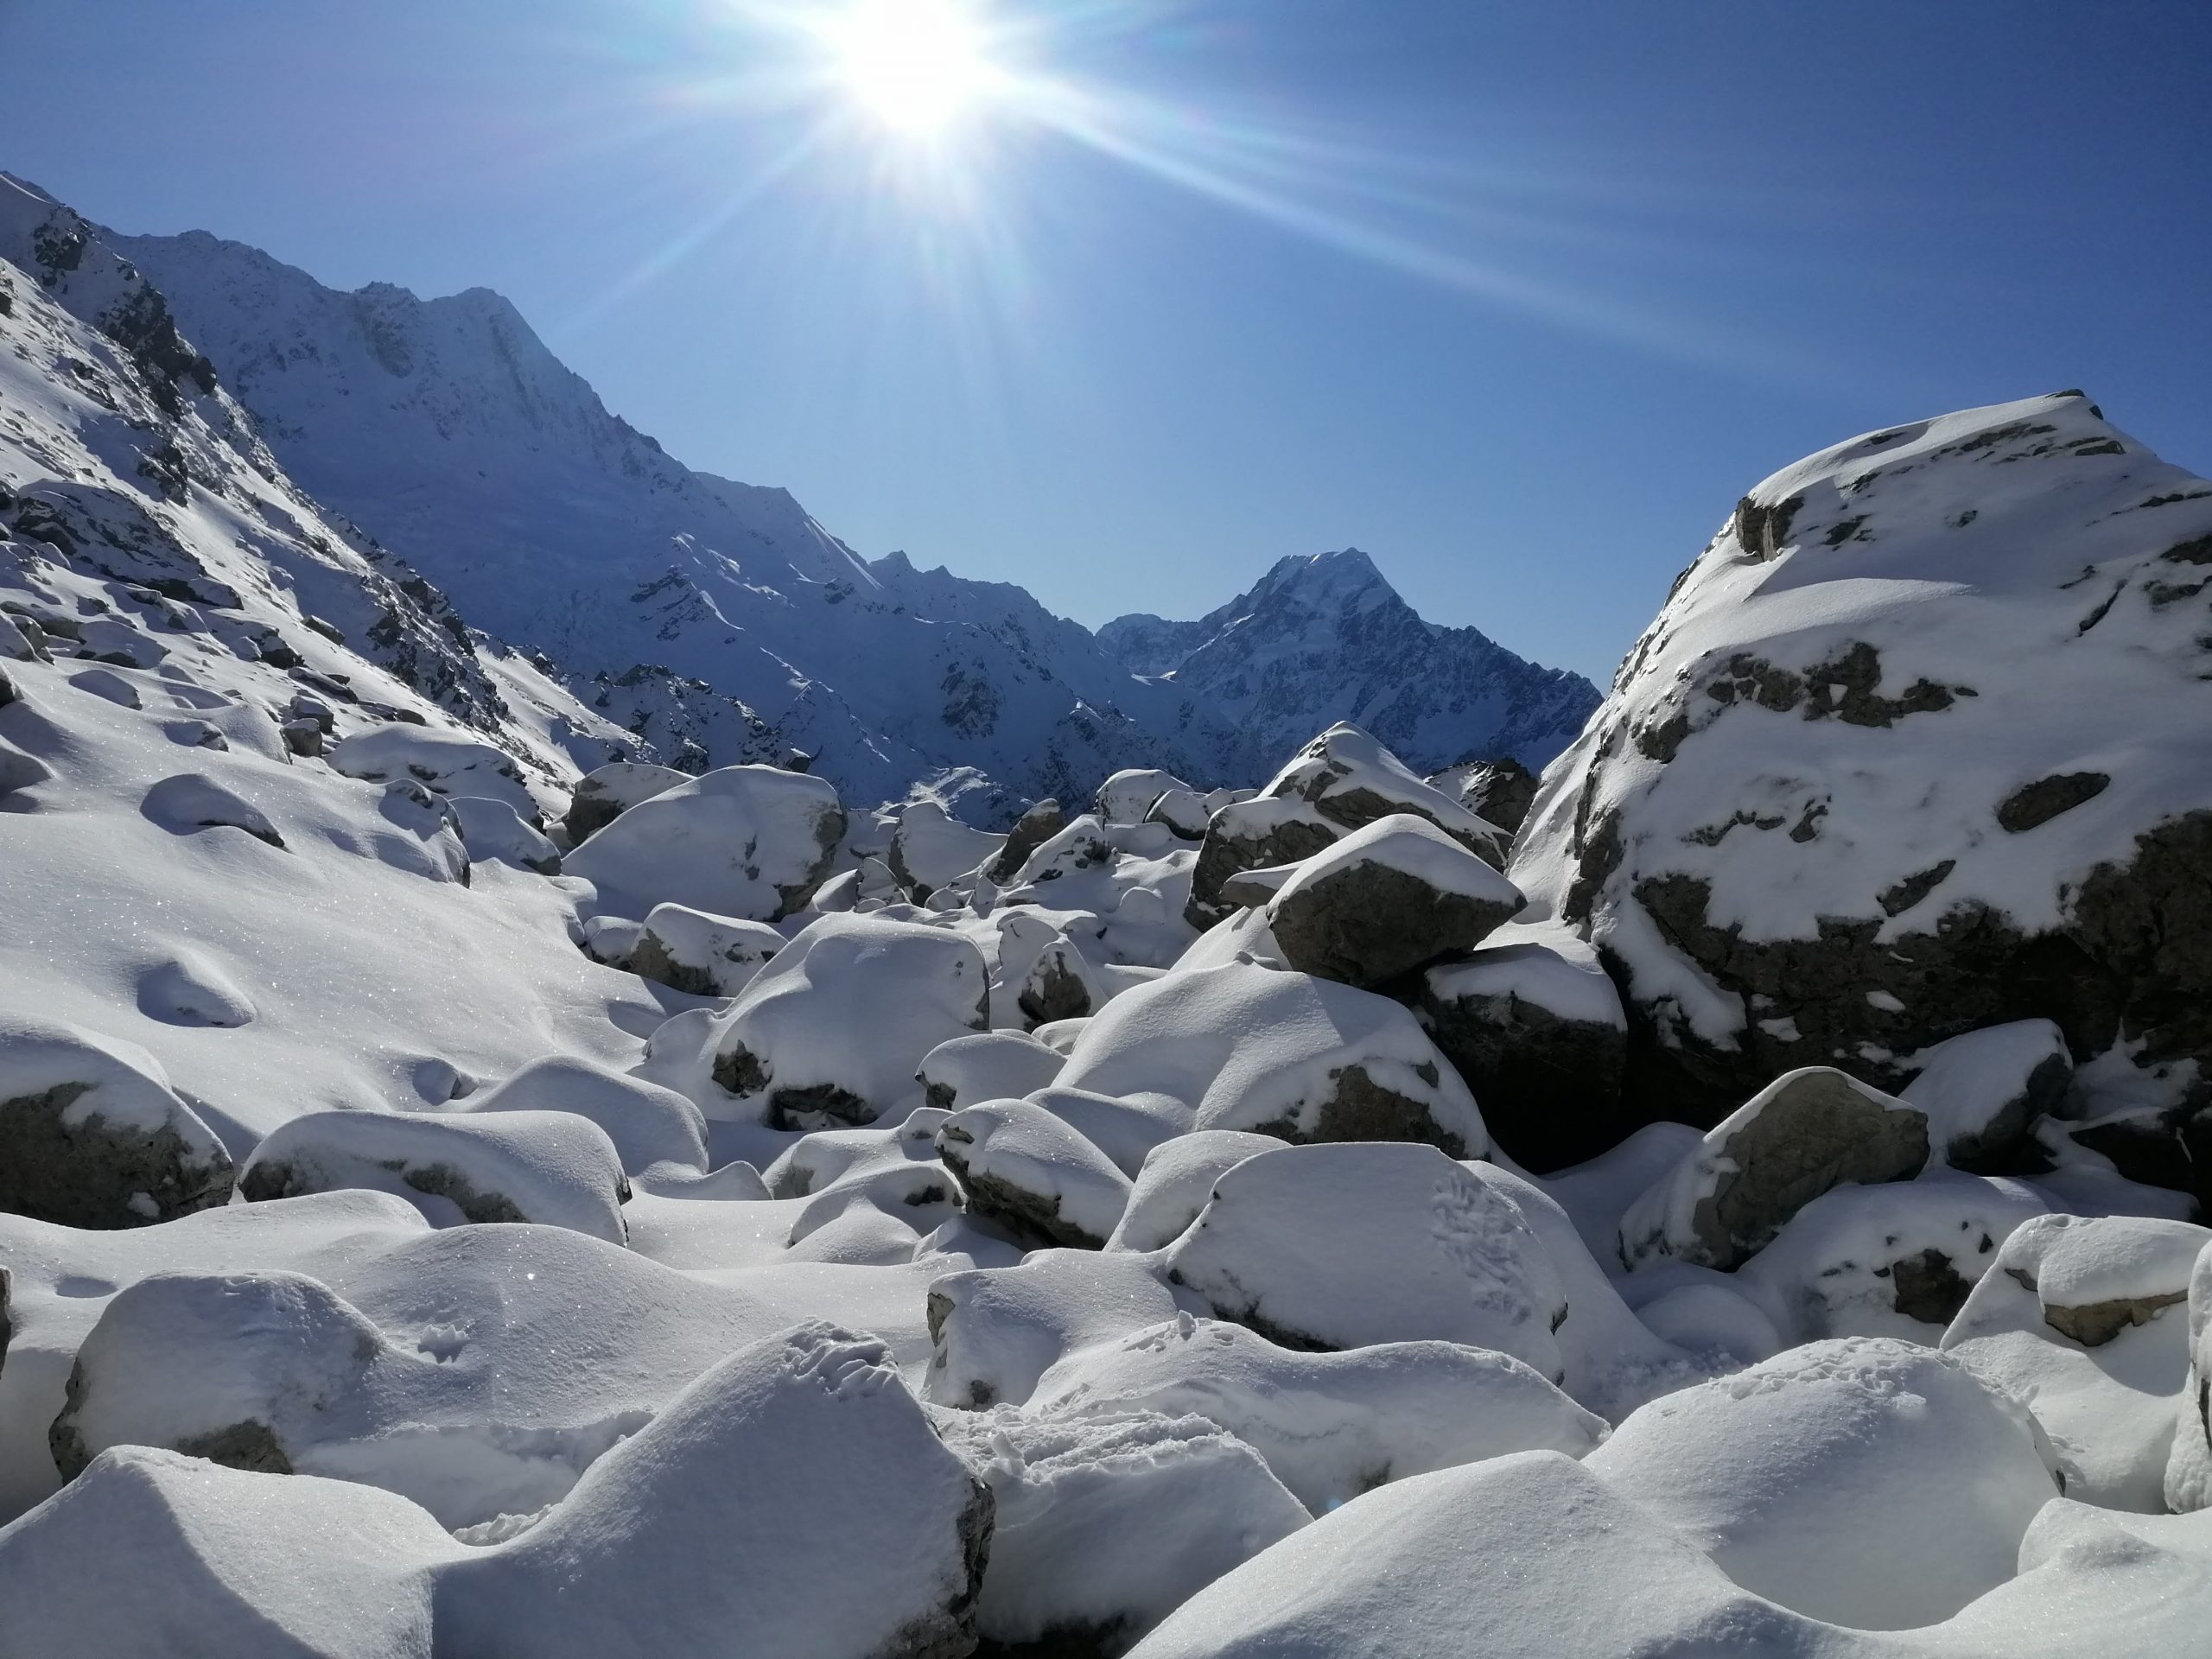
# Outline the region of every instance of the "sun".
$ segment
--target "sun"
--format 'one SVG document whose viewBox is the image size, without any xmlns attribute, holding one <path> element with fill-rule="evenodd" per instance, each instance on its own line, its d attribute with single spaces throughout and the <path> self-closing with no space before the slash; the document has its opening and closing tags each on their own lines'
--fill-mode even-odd
<svg viewBox="0 0 2212 1659">
<path fill-rule="evenodd" d="M 988 96 L 1001 79 L 974 11 L 957 0 L 852 0 L 817 29 L 846 92 L 876 121 L 896 135 L 919 139 L 939 135 Z"/>
</svg>

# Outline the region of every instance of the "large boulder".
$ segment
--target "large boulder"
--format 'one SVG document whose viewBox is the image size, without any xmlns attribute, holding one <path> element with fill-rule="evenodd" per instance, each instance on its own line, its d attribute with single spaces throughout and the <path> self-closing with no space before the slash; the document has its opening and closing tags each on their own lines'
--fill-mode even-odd
<svg viewBox="0 0 2212 1659">
<path fill-rule="evenodd" d="M 618 1244 L 627 1241 L 621 1206 L 631 1192 L 618 1151 L 606 1132 L 585 1116 L 559 1110 L 521 1110 L 442 1116 L 337 1110 L 305 1113 L 282 1124 L 262 1141 L 238 1173 L 238 1192 L 251 1203 L 348 1188 L 385 1191 L 410 1201 L 435 1225 L 531 1222 L 567 1227 Z"/>
<path fill-rule="evenodd" d="M 1047 798 L 1032 804 L 1019 818 L 984 872 L 989 880 L 1002 886 L 1013 882 L 1031 855 L 1065 829 L 1069 819 L 1057 798 Z"/>
<path fill-rule="evenodd" d="M 1216 810 L 1210 817 L 1192 872 L 1191 895 L 1184 915 L 1191 926 L 1209 929 L 1243 902 L 1225 893 L 1226 884 L 1245 872 L 1294 864 L 1327 848 L 1344 832 L 1303 798 L 1265 797 L 1230 803 Z"/>
<path fill-rule="evenodd" d="M 1554 1333 L 1569 1313 L 1565 1291 L 1545 1247 L 1520 1210 L 1498 1189 L 1429 1147 L 1389 1144 L 1287 1147 L 1245 1160 L 1221 1176 L 1197 1223 L 1166 1252 L 1173 1279 L 1202 1295 L 1218 1317 L 1243 1324 L 1283 1346 L 1307 1350 L 1349 1349 L 1381 1342 L 1437 1339 L 1510 1353 L 1554 1379 L 1562 1369 Z"/>
<path fill-rule="evenodd" d="M 888 846 L 887 863 L 898 884 L 918 903 L 925 902 L 935 891 L 992 861 L 1003 849 L 1007 838 L 972 828 L 952 817 L 940 804 L 924 799 L 905 805 Z"/>
<path fill-rule="evenodd" d="M 226 1202 L 232 1192 L 232 1161 L 219 1139 L 170 1087 L 158 1060 L 142 1048 L 63 1021 L 0 1014 L 0 1209 L 69 1226 L 116 1230 L 161 1222 Z"/>
<path fill-rule="evenodd" d="M 1356 830 L 1384 817 L 1404 812 L 1426 819 L 1494 866 L 1503 866 L 1511 835 L 1480 817 L 1447 793 L 1421 779 L 1381 742 L 1356 725 L 1340 721 L 1313 739 L 1262 789 L 1262 797 L 1301 799 L 1339 829 Z"/>
<path fill-rule="evenodd" d="M 1905 1180 L 1920 1173 L 1929 1160 L 1929 1120 L 1924 1114 L 1830 1067 L 1794 1071 L 1766 1088 L 1704 1136 L 1700 1145 L 1625 1211 L 1620 1224 L 1619 1249 L 1623 1262 L 1631 1268 L 1669 1258 L 1725 1270 L 1736 1267 L 1765 1245 L 1802 1206 L 1840 1185 Z"/>
<path fill-rule="evenodd" d="M 573 844 L 579 844 L 630 807 L 690 781 L 688 774 L 668 767 L 637 761 L 614 761 L 594 770 L 577 782 L 563 821 Z"/>
<path fill-rule="evenodd" d="M 1376 819 L 1302 862 L 1276 891 L 1267 908 L 1268 923 L 1285 963 L 1295 969 L 1367 988 L 1376 988 L 1440 957 L 1471 950 L 1522 906 L 1523 897 L 1502 874 L 1426 819 L 1396 812 Z"/>
<path fill-rule="evenodd" d="M 1557 924 L 1509 924 L 1490 935 L 1470 956 L 1431 968 L 1421 977 L 1415 1010 L 1424 1028 L 1481 1103 L 1486 1123 L 1503 1150 L 1525 1167 L 1548 1173 L 1596 1157 L 1618 1142 L 1624 1130 L 1623 1086 L 1627 1047 L 1626 1022 L 1616 988 L 1590 945 Z"/>
<path fill-rule="evenodd" d="M 1430 1142 L 1455 1156 L 1481 1156 L 1490 1143 L 1473 1098 L 1407 1010 L 1382 996 L 1308 976 L 1233 960 L 1217 966 L 1179 971 L 1124 992 L 1086 1023 L 1057 1082 L 1059 1086 L 1128 1098 L 1156 1109 L 1184 1128 L 1251 1130 L 1293 1141 L 1416 1141 Z"/>
<path fill-rule="evenodd" d="M 1599 945 L 1624 988 L 1643 1109 L 1709 1123 L 1777 1072 L 1810 1064 L 1845 1064 L 1891 1089 L 1906 1080 L 1904 1058 L 1962 1032 L 2016 1020 L 2052 1020 L 2077 1061 L 2114 1049 L 2165 1077 L 2192 1109 L 2212 1089 L 2212 643 L 2202 597 L 2212 564 L 2212 486 L 2153 456 L 2069 392 L 1891 427 L 1823 451 L 1755 486 L 1682 577 L 1576 745 L 1549 768 L 1510 871 L 1539 912 L 1566 919 Z"/>
<path fill-rule="evenodd" d="M 1041 1244 L 1101 1249 L 1122 1219 L 1131 1191 L 1129 1180 L 1090 1142 L 1046 1108 L 1025 1100 L 1001 1098 L 953 1112 L 938 1129 L 936 1144 L 941 1156 L 962 1182 L 969 1209 L 1004 1226 L 1019 1238 Z"/>
<path fill-rule="evenodd" d="M 658 904 L 674 902 L 718 916 L 774 922 L 803 906 L 829 873 L 847 822 L 833 786 L 821 779 L 765 766 L 741 766 L 715 771 L 665 790 L 627 809 L 567 857 L 563 873 L 594 883 L 600 911 L 642 918 Z"/>
<path fill-rule="evenodd" d="M 835 914 L 813 921 L 762 969 L 713 1027 L 712 1080 L 722 1096 L 702 1102 L 709 1116 L 762 1121 L 780 1128 L 867 1123 L 917 1089 L 916 1074 L 922 1060 L 943 1042 L 988 1027 L 988 986 L 983 958 L 969 940 L 944 928 L 871 915 Z"/>
</svg>

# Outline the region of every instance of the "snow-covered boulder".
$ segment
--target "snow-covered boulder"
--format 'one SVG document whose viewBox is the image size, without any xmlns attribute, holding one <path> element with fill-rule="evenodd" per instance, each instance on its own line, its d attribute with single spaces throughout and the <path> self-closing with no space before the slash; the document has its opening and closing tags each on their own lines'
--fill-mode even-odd
<svg viewBox="0 0 2212 1659">
<path fill-rule="evenodd" d="M 1130 1181 L 1097 1148 L 1050 1110 L 1026 1100 L 1001 1098 L 956 1110 L 938 1127 L 936 1142 L 940 1155 L 960 1179 L 969 1210 L 1008 1229 L 1015 1236 L 1044 1243 L 1101 1249 L 1120 1222 L 1130 1192 Z"/>
<path fill-rule="evenodd" d="M 664 766 L 638 761 L 613 761 L 586 774 L 575 784 L 563 821 L 572 846 L 578 845 L 632 806 L 691 781 L 686 773 Z"/>
<path fill-rule="evenodd" d="M 1929 1160 L 1929 1123 L 1926 1115 L 1830 1067 L 1808 1067 L 1777 1079 L 1705 1135 L 1700 1146 L 1627 1210 L 1620 1223 L 1619 1258 L 1631 1268 L 1667 1257 L 1725 1269 L 1733 1268 L 1765 1245 L 1803 1205 L 1842 1183 L 1904 1180 L 1918 1174 Z"/>
<path fill-rule="evenodd" d="M 473 1114 L 524 1111 L 570 1113 L 596 1123 L 613 1145 L 625 1172 L 636 1176 L 661 1165 L 703 1172 L 707 1163 L 704 1118 L 695 1103 L 677 1091 L 589 1060 L 556 1055 L 531 1062 L 494 1085 L 479 1090 L 452 1103 L 452 1110 Z"/>
<path fill-rule="evenodd" d="M 1374 736 L 1351 722 L 1338 722 L 1312 740 L 1262 789 L 1262 797 L 1302 799 L 1325 818 L 1342 829 L 1353 830 L 1389 815 L 1405 813 L 1424 818 L 1495 866 L 1503 866 L 1510 836 L 1415 775 Z"/>
<path fill-rule="evenodd" d="M 1932 1344 L 1952 1322 L 1981 1280 L 2000 1267 L 2000 1250 L 2018 1229 L 2050 1211 L 2050 1198 L 2029 1182 L 1931 1168 L 1920 1179 L 1839 1185 L 1812 1199 L 1785 1223 L 1774 1238 L 1734 1272 L 1733 1283 L 1767 1309 L 1779 1331 L 1792 1343 L 1847 1336 L 1890 1336 Z"/>
<path fill-rule="evenodd" d="M 782 1128 L 868 1122 L 917 1089 L 916 1072 L 922 1059 L 945 1040 L 988 1027 L 988 982 L 983 959 L 969 940 L 940 927 L 868 915 L 832 915 L 811 922 L 759 973 L 713 1027 L 713 1083 L 726 1097 L 702 1103 L 710 1116 L 753 1116 Z"/>
<path fill-rule="evenodd" d="M 1003 887 L 1013 882 L 1034 851 L 1065 828 L 1067 817 L 1057 798 L 1046 798 L 1028 807 L 1013 826 L 1003 844 L 984 869 L 988 880 Z"/>
<path fill-rule="evenodd" d="M 474 1223 L 537 1223 L 564 1227 L 620 1244 L 627 1237 L 620 1208 L 630 1191 L 620 1159 L 607 1134 L 588 1118 L 564 1110 L 531 1110 L 444 1116 L 404 1115 L 378 1111 L 328 1111 L 303 1114 L 281 1125 L 261 1141 L 238 1173 L 238 1193 L 251 1203 L 353 1187 L 388 1192 L 409 1200 L 438 1227 Z"/>
<path fill-rule="evenodd" d="M 1079 1651 L 1107 1657 L 1120 1655 L 1190 1595 L 1303 1527 L 1310 1517 L 1254 1449 L 1201 1415 L 1137 1411 L 1082 1419 L 1039 1421 L 1010 1407 L 982 1414 L 946 1413 L 941 1425 L 949 1444 L 988 1485 L 995 1501 L 994 1522 L 976 1620 L 979 1636 L 996 1651 Z"/>
<path fill-rule="evenodd" d="M 1473 763 L 1457 771 L 1459 774 L 1452 792 L 1459 803 L 1478 817 L 1511 835 L 1522 825 L 1534 800 L 1539 781 L 1537 776 L 1519 761 L 1510 757 Z"/>
<path fill-rule="evenodd" d="M 1135 1650 L 1135 1659 L 1565 1659 L 1564 1656 L 1695 1655 L 1703 1659 L 1812 1659 L 1847 1650 L 1830 1645 L 1835 1633 L 1745 1592 L 1687 1538 L 1649 1515 L 1569 1457 L 1542 1451 L 1512 1454 L 1417 1476 L 1357 1497 L 1193 1597 Z"/>
<path fill-rule="evenodd" d="M 1503 1353 L 1441 1341 L 1387 1342 L 1339 1352 L 1307 1352 L 1284 1348 L 1238 1324 L 1182 1317 L 1072 1354 L 1044 1374 L 1026 1409 L 1043 1418 L 1113 1418 L 1136 1410 L 1205 1416 L 1259 1452 L 1276 1476 L 1313 1514 L 1320 1515 L 1377 1485 L 1445 1467 L 1539 1447 L 1581 1457 L 1604 1440 L 1607 1427 L 1535 1370 Z"/>
<path fill-rule="evenodd" d="M 280 850 L 287 845 L 283 836 L 262 809 L 202 772 L 193 772 L 168 776 L 149 789 L 141 804 L 141 812 L 151 822 L 175 835 L 185 836 L 218 828 L 233 828 Z"/>
<path fill-rule="evenodd" d="M 1906 1082 L 1901 1059 L 1964 1032 L 2026 1018 L 2056 1021 L 2078 1062 L 2126 1042 L 2136 1063 L 2180 1084 L 2179 1062 L 2212 1067 L 2212 909 L 2198 876 L 2212 852 L 2212 723 L 2204 717 L 2212 654 L 2202 613 L 2212 486 L 2158 459 L 2074 391 L 1889 427 L 1819 453 L 1756 486 L 1682 577 L 1577 743 L 1548 770 L 1510 871 L 1538 910 L 1584 929 L 1617 968 L 1637 1038 L 1639 1109 L 1708 1122 L 1777 1072 L 1811 1064 L 1847 1065 L 1891 1089 Z"/>
<path fill-rule="evenodd" d="M 226 1202 L 232 1189 L 232 1161 L 219 1140 L 172 1089 L 159 1062 L 142 1047 L 64 1021 L 0 1014 L 0 1210 L 79 1228 L 141 1227 Z"/>
<path fill-rule="evenodd" d="M 595 937 L 594 954 L 642 976 L 695 995 L 733 997 L 740 994 L 786 943 L 785 936 L 765 923 L 711 914 L 680 904 L 664 903 L 654 906 L 632 935 L 622 939 L 619 962 L 612 953 L 602 954 Z M 597 917 L 588 927 L 611 920 Z"/>
<path fill-rule="evenodd" d="M 449 798 L 467 796 L 504 802 L 535 825 L 539 812 L 513 757 L 495 746 L 454 734 L 411 724 L 392 723 L 346 736 L 328 748 L 325 757 L 332 769 L 346 776 L 378 783 L 410 779 Z"/>
<path fill-rule="evenodd" d="M 1415 1010 L 1423 1027 L 1481 1103 L 1485 1123 L 1503 1149 L 1525 1167 L 1545 1173 L 1595 1157 L 1621 1140 L 1627 1027 L 1616 988 L 1590 945 L 1556 924 L 1506 924 L 1463 960 L 1440 963 L 1423 975 Z"/>
<path fill-rule="evenodd" d="M 560 850 L 539 830 L 522 819 L 510 802 L 465 795 L 454 797 L 449 804 L 466 850 L 472 860 L 501 861 L 542 874 L 555 875 L 563 872 Z"/>
<path fill-rule="evenodd" d="M 967 1410 L 1026 1402 L 1046 1370 L 1069 1354 L 1204 1307 L 1198 1297 L 1170 1288 L 1151 1261 L 1130 1254 L 1054 1249 L 1033 1252 L 1015 1266 L 965 1270 L 938 1277 L 928 1287 L 926 1313 L 932 1351 L 921 1390 L 925 1400 Z"/>
<path fill-rule="evenodd" d="M 918 904 L 959 878 L 972 874 L 993 862 L 1006 844 L 1007 837 L 972 828 L 950 816 L 939 803 L 925 800 L 906 804 L 889 842 L 887 861 L 894 877 Z"/>
<path fill-rule="evenodd" d="M 1384 1144 L 1287 1147 L 1249 1159 L 1219 1176 L 1200 1218 L 1165 1254 L 1173 1278 L 1202 1295 L 1217 1316 L 1241 1323 L 1285 1346 L 1310 1350 L 1348 1349 L 1380 1342 L 1439 1339 L 1495 1349 L 1555 1377 L 1562 1368 L 1554 1334 L 1569 1311 L 1560 1280 L 1544 1248 L 1518 1210 L 1489 1184 L 1428 1146 Z"/>
<path fill-rule="evenodd" d="M 2013 1573 L 2023 1535 L 2039 1510 L 2059 1493 L 2044 1442 L 2024 1408 L 1984 1385 L 1958 1360 L 1921 1345 L 1876 1338 L 1824 1341 L 1789 1351 L 1738 1375 L 1669 1395 L 1633 1413 L 1582 1465 L 1624 1497 L 1696 1541 L 1745 1589 L 1815 1618 L 1865 1629 L 1905 1629 L 1943 1619 Z"/>
<path fill-rule="evenodd" d="M 2040 1167 L 2042 1158 L 2030 1140 L 2033 1124 L 2063 1103 L 2075 1072 L 2062 1030 L 2050 1020 L 2031 1020 L 1998 1026 L 1951 1038 L 1912 1058 L 1917 1074 L 1899 1093 L 1900 1100 L 1928 1115 L 1934 1154 L 1955 1168 L 1993 1173 Z"/>
<path fill-rule="evenodd" d="M 1522 906 L 1523 898 L 1497 871 L 1424 818 L 1395 812 L 1368 823 L 1301 863 L 1276 892 L 1266 908 L 1267 922 L 1286 963 L 1294 969 L 1363 988 L 1374 988 L 1446 956 L 1471 950 Z"/>
<path fill-rule="evenodd" d="M 1134 1182 L 1122 1219 L 1108 1242 L 1108 1248 L 1143 1252 L 1165 1248 L 1188 1230 L 1209 1201 L 1217 1179 L 1247 1159 L 1284 1145 L 1277 1137 L 1236 1130 L 1200 1130 L 1161 1141 L 1147 1153 Z"/>
<path fill-rule="evenodd" d="M 1055 1082 L 1031 1090 L 1027 1098 L 1055 1116 L 1097 1148 L 1125 1176 L 1134 1182 L 1151 1154 L 1163 1147 L 1208 1135 L 1210 1132 L 1180 1133 L 1185 1116 L 1178 1109 L 1154 1102 L 1133 1100 L 1064 1086 Z M 1255 1137 L 1270 1145 L 1281 1144 L 1270 1137 Z"/>
<path fill-rule="evenodd" d="M 596 1462 L 551 1514 L 517 1538 L 446 1568 L 436 1585 L 438 1649 L 496 1659 L 592 1659 L 638 1648 L 644 1630 L 654 1651 L 705 1654 L 730 1647 L 801 1659 L 943 1659 L 973 1649 L 977 1592 L 992 1531 L 992 1495 L 940 1440 L 881 1342 L 816 1321 L 747 1347 L 697 1378 L 644 1429 Z"/>
<path fill-rule="evenodd" d="M 2189 1366 L 2177 1414 L 2177 1419 L 2163 1485 L 2166 1506 L 2177 1511 L 2212 1510 L 2212 1341 L 2207 1338 L 2212 1332 L 2212 1245 L 2196 1257 L 2187 1294 Z"/>
<path fill-rule="evenodd" d="M 1021 1097 L 1053 1082 L 1064 1066 L 1065 1058 L 1026 1032 L 991 1031 L 959 1036 L 938 1046 L 925 1056 L 916 1073 L 930 1105 L 950 1110 L 989 1100 Z"/>
<path fill-rule="evenodd" d="M 2212 1232 L 2187 1224 L 2143 1217 L 2047 1215 L 2031 1218 L 2011 1234 L 1941 1340 L 1941 1348 L 2028 1408 L 2050 1442 L 2069 1497 L 2147 1514 L 2165 1509 L 2169 1449 L 2180 1445 L 2197 1400 L 2188 1382 L 2190 1357 L 2187 1298 L 2193 1268 Z"/>
<path fill-rule="evenodd" d="M 340 1480 L 243 1472 L 169 1451 L 130 1444 L 105 1452 L 64 1490 L 0 1533 L 0 1651 L 25 1655 L 99 1655 L 104 1659 L 164 1659 L 213 1649 L 229 1659 L 381 1659 L 432 1651 L 432 1567 L 468 1554 L 423 1508 L 389 1492 Z"/>
<path fill-rule="evenodd" d="M 672 786 L 631 806 L 567 857 L 563 872 L 594 883 L 598 911 L 642 918 L 659 903 L 674 902 L 718 916 L 761 921 L 776 921 L 804 905 L 830 869 L 847 820 L 833 788 L 822 779 L 762 765 L 727 767 Z"/>
<path fill-rule="evenodd" d="M 1245 872 L 1293 865 L 1326 849 L 1344 831 L 1302 798 L 1264 796 L 1224 805 L 1211 815 L 1193 869 L 1185 919 L 1200 931 L 1214 926 L 1241 903 L 1224 891 L 1227 883 Z"/>
<path fill-rule="evenodd" d="M 1031 954 L 1015 994 L 1015 1005 L 1031 1028 L 1088 1016 L 1109 1001 L 1100 974 L 1067 936 L 1056 931 Z"/>
<path fill-rule="evenodd" d="M 1190 790 L 1190 785 L 1173 773 L 1155 768 L 1131 768 L 1115 772 L 1100 785 L 1095 794 L 1092 810 L 1105 823 L 1134 825 L 1145 822 L 1153 804 L 1171 790 Z"/>
<path fill-rule="evenodd" d="M 1490 1143 L 1472 1097 L 1407 1010 L 1384 998 L 1332 982 L 1232 961 L 1220 966 L 1174 973 L 1122 993 L 1085 1025 L 1057 1082 L 1062 1086 L 1130 1098 L 1184 1116 L 1184 1128 L 1250 1129 L 1294 1141 L 1390 1140 L 1429 1141 L 1458 1156 L 1481 1156 Z"/>
<path fill-rule="evenodd" d="M 1209 798 L 1188 788 L 1170 789 L 1154 801 L 1145 815 L 1145 823 L 1164 824 L 1181 840 L 1198 842 L 1203 839 L 1211 814 Z"/>
</svg>

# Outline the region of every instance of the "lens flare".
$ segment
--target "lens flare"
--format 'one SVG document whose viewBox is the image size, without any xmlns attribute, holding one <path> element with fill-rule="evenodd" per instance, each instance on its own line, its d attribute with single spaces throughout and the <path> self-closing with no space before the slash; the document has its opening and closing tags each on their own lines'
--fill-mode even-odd
<svg viewBox="0 0 2212 1659">
<path fill-rule="evenodd" d="M 955 0 L 856 0 L 817 26 L 846 91 L 868 114 L 896 135 L 925 138 L 940 133 L 990 94 L 998 79 L 983 31 L 970 11 Z"/>
</svg>

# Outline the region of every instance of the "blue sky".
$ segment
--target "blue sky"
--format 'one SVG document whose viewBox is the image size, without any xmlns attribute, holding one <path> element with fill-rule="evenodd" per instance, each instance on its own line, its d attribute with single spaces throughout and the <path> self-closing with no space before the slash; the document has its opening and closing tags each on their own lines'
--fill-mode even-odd
<svg viewBox="0 0 2212 1659">
<path fill-rule="evenodd" d="M 788 487 L 855 547 L 1027 585 L 1051 607 L 1093 625 L 1126 609 L 1195 615 L 1243 588 L 1274 557 L 1357 543 L 1424 613 L 1602 679 L 1742 490 L 1808 450 L 1896 420 L 2078 385 L 2171 461 L 2212 472 L 2212 9 L 2194 3 L 1764 4 L 1627 0 L 1509 8 L 1463 0 L 1218 0 L 997 5 L 1001 57 L 1068 106 L 976 115 L 930 160 L 859 118 L 804 48 L 730 0 L 0 0 L 0 58 L 40 69 L 41 95 L 15 102 L 0 162 L 124 231 L 207 229 L 259 245 L 340 287 L 388 279 L 430 295 L 483 284 L 503 291 L 613 407 L 696 467 Z"/>
</svg>

